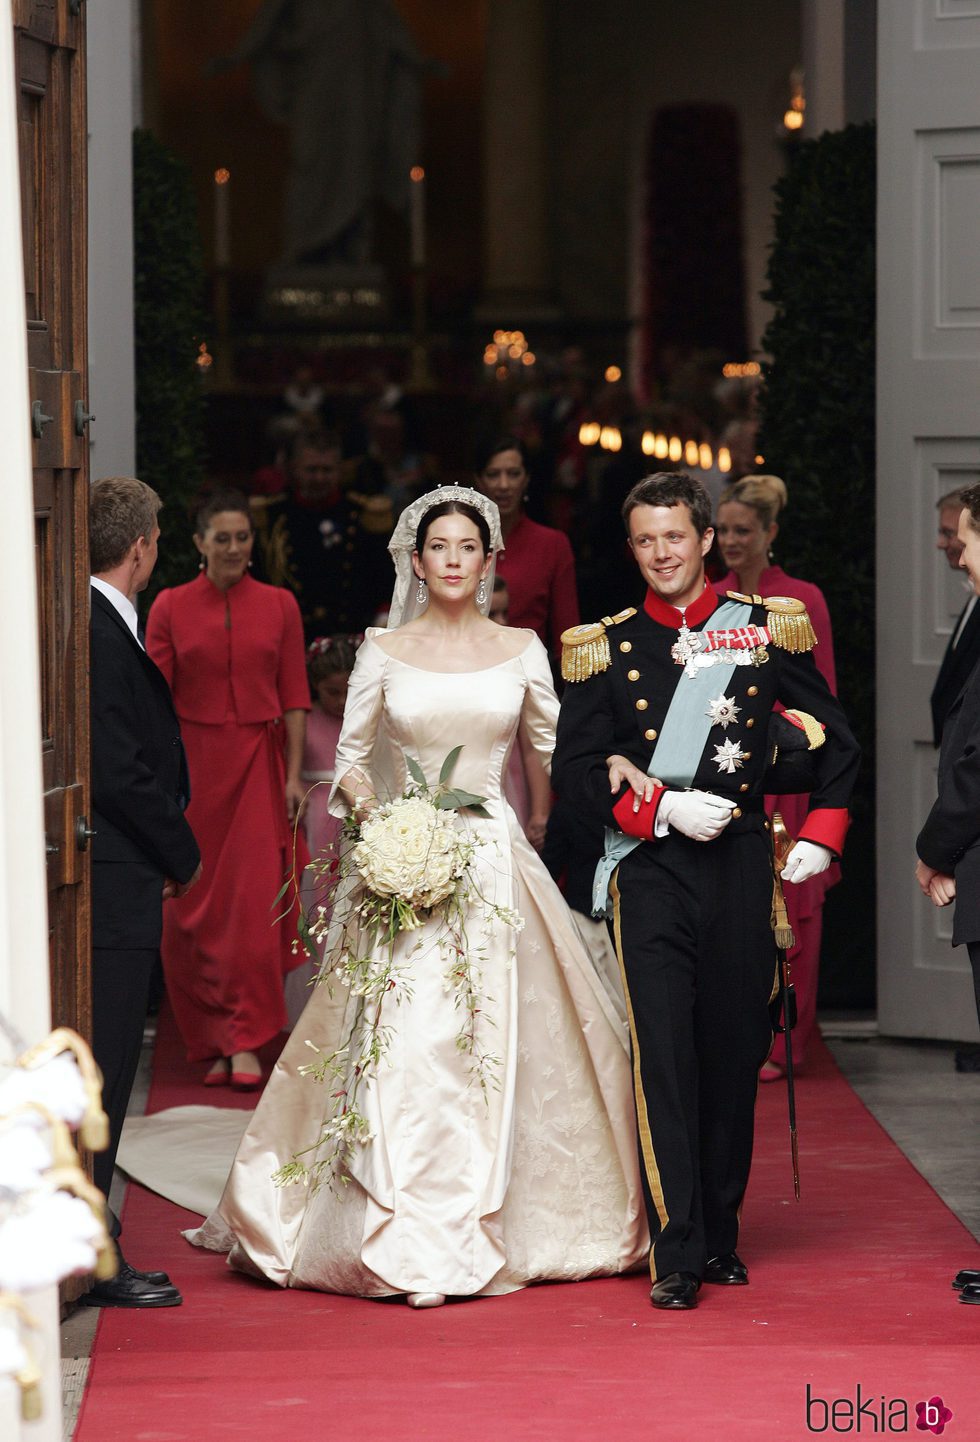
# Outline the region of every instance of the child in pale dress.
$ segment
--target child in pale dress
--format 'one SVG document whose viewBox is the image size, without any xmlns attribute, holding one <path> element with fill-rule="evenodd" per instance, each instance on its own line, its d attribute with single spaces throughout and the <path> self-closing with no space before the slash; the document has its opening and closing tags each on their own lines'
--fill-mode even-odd
<svg viewBox="0 0 980 1442">
<path fill-rule="evenodd" d="M 308 789 L 303 811 L 304 829 L 312 860 L 336 859 L 336 844 L 343 823 L 328 813 L 327 804 L 334 775 L 335 756 L 343 719 L 349 680 L 361 636 L 336 635 L 314 638 L 307 650 L 307 671 L 313 703 L 307 722 L 301 778 Z M 319 969 L 321 957 L 313 955 L 308 966 L 299 967 L 287 977 L 286 998 L 290 1027 L 294 1024 L 309 998 L 309 988 Z M 304 909 L 308 914 L 329 890 L 324 877 L 307 871 L 301 891 Z"/>
</svg>

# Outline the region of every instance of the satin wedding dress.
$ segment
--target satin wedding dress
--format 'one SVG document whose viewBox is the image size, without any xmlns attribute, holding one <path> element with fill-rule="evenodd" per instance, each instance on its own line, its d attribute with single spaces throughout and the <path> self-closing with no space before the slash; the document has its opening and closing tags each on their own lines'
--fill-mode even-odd
<svg viewBox="0 0 980 1442">
<path fill-rule="evenodd" d="M 410 978 L 411 996 L 383 1015 L 389 1038 L 380 1062 L 361 1085 L 360 1109 L 370 1122 L 371 1139 L 354 1149 L 346 1183 L 275 1186 L 273 1173 L 316 1139 L 337 1087 L 299 1075 L 298 1067 L 313 1060 L 307 1041 L 328 1053 L 346 1042 L 353 1002 L 343 985 L 319 983 L 285 1047 L 242 1142 L 218 1208 L 190 1238 L 198 1245 L 229 1252 L 230 1265 L 286 1285 L 364 1296 L 433 1291 L 456 1296 L 506 1293 L 538 1280 L 570 1280 L 627 1271 L 644 1260 L 649 1246 L 638 1174 L 628 1041 L 625 1028 L 580 942 L 563 900 L 502 795 L 502 781 L 520 720 L 549 766 L 558 708 L 545 649 L 531 632 L 520 655 L 488 669 L 460 674 L 423 671 L 386 654 L 372 631 L 358 652 L 336 763 L 336 777 L 357 766 L 372 777 L 378 795 L 400 795 L 406 781 L 404 755 L 415 757 L 434 786 L 447 753 L 462 744 L 452 784 L 487 798 L 488 819 L 462 821 L 478 838 L 477 865 L 484 896 L 521 914 L 523 931 L 475 915 L 467 933 L 482 947 L 480 1039 L 499 1064 L 486 1092 L 472 1077 L 471 1058 L 456 1045 L 462 1019 L 439 952 L 437 923 L 395 939 L 396 954 Z M 330 806 L 343 815 L 343 799 L 335 794 Z"/>
</svg>

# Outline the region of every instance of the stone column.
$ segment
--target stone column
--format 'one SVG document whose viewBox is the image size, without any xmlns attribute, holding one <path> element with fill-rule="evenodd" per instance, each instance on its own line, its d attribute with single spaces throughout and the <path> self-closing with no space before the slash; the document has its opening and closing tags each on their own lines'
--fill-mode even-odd
<svg viewBox="0 0 980 1442">
<path fill-rule="evenodd" d="M 547 8 L 544 0 L 493 0 L 487 12 L 484 103 L 484 286 L 480 315 L 504 325 L 554 313 L 550 270 L 547 57 Z"/>
<path fill-rule="evenodd" d="M 845 0 L 803 0 L 801 13 L 803 60 L 805 78 L 806 114 L 803 134 L 808 138 L 814 138 L 825 131 L 842 129 L 845 123 Z"/>
</svg>

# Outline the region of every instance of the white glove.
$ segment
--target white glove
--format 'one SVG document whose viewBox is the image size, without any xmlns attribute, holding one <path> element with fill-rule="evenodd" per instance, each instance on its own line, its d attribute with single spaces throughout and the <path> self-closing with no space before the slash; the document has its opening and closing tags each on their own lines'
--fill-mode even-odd
<svg viewBox="0 0 980 1442">
<path fill-rule="evenodd" d="M 700 790 L 667 791 L 661 799 L 656 816 L 656 834 L 665 835 L 667 825 L 697 841 L 707 841 L 716 838 L 730 821 L 735 802 L 731 800 Z"/>
<path fill-rule="evenodd" d="M 797 884 L 810 880 L 825 871 L 829 867 L 834 855 L 827 847 L 805 840 L 798 840 L 791 849 L 782 874 L 782 881 Z"/>
</svg>

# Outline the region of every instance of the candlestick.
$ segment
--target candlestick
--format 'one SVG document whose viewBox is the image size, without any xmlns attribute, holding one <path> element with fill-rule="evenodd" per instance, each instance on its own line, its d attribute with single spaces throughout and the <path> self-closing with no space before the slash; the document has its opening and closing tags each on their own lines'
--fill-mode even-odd
<svg viewBox="0 0 980 1442">
<path fill-rule="evenodd" d="M 214 261 L 216 269 L 228 269 L 230 262 L 230 172 L 225 168 L 218 168 L 214 174 L 215 189 L 214 194 Z"/>
<path fill-rule="evenodd" d="M 413 267 L 420 268 L 425 265 L 426 239 L 425 228 L 425 172 L 422 166 L 413 166 L 410 172 L 410 211 L 411 263 Z"/>
</svg>

